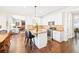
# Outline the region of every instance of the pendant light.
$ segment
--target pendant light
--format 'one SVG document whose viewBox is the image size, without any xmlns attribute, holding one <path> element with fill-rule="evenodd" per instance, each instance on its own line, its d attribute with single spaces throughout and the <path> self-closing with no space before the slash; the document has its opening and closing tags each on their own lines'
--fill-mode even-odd
<svg viewBox="0 0 79 59">
<path fill-rule="evenodd" d="M 37 17 L 36 10 L 37 6 L 33 6 L 35 7 L 35 24 L 36 22 L 35 26 L 36 32 L 36 36 L 38 36 L 38 26 Z"/>
</svg>

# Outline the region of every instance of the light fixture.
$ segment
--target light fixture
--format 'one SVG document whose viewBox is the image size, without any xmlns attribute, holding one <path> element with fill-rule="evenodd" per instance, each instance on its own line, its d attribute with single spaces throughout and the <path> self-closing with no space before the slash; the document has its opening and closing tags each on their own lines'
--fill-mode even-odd
<svg viewBox="0 0 79 59">
<path fill-rule="evenodd" d="M 35 18 L 36 16 L 36 7 L 38 6 L 34 6 L 35 8 Z"/>
<path fill-rule="evenodd" d="M 36 10 L 37 6 L 33 6 L 35 7 L 35 24 L 36 22 L 35 26 L 36 32 L 36 36 L 38 36 L 38 26 L 37 17 Z"/>
</svg>

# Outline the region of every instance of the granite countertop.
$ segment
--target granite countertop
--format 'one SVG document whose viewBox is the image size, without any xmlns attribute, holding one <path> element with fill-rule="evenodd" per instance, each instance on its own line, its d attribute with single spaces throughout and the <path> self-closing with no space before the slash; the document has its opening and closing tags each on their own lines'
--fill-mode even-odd
<svg viewBox="0 0 79 59">
<path fill-rule="evenodd" d="M 42 29 L 38 30 L 38 33 L 35 31 L 37 30 L 29 30 L 34 34 L 38 34 L 46 33 L 48 31 L 44 29 Z"/>
</svg>

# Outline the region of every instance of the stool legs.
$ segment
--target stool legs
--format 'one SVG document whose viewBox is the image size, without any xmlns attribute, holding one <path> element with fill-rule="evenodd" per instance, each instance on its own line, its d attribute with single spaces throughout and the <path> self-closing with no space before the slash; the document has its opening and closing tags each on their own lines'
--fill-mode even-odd
<svg viewBox="0 0 79 59">
<path fill-rule="evenodd" d="M 32 52 L 33 51 L 33 47 L 35 43 L 35 42 L 34 38 L 33 40 L 31 39 L 27 39 L 26 45 L 27 47 L 28 45 L 30 50 L 28 50 Z M 33 41 L 33 42 L 32 43 L 32 41 Z"/>
</svg>

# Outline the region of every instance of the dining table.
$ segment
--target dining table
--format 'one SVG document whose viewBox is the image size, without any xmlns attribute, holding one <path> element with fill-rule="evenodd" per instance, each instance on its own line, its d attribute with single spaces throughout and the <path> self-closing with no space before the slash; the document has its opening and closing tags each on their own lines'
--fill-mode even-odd
<svg viewBox="0 0 79 59">
<path fill-rule="evenodd" d="M 8 35 L 8 33 L 4 33 L 6 34 L 0 34 L 0 43 L 4 41 Z"/>
</svg>

